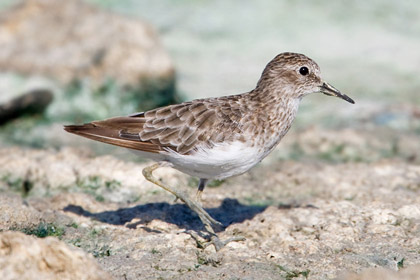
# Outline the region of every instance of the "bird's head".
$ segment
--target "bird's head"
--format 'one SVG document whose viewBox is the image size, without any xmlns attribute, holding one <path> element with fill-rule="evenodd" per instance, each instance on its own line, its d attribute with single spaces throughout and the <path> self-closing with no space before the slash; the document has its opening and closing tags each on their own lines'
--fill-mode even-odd
<svg viewBox="0 0 420 280">
<path fill-rule="evenodd" d="M 302 54 L 286 52 L 278 55 L 268 63 L 258 83 L 257 88 L 265 88 L 269 90 L 279 92 L 283 95 L 299 99 L 311 93 L 320 92 L 330 96 L 335 96 L 343 99 L 353 104 L 355 103 L 351 98 L 341 92 L 326 82 L 322 79 L 320 69 L 316 62 Z"/>
</svg>

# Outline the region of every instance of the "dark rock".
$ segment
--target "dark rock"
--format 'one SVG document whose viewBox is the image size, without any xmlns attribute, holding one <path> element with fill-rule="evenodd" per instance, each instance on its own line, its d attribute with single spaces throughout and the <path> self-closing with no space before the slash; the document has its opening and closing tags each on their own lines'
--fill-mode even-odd
<svg viewBox="0 0 420 280">
<path fill-rule="evenodd" d="M 25 115 L 41 113 L 46 109 L 53 99 L 53 95 L 51 91 L 44 89 L 40 89 L 36 90 L 33 90 L 29 92 L 15 98 L 3 104 L 0 104 L 0 124 L 4 123 L 15 118 Z"/>
</svg>

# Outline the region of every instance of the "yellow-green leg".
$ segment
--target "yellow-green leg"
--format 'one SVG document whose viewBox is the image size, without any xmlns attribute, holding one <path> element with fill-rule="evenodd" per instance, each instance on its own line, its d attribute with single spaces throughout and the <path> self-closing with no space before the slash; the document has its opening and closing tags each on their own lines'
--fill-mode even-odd
<svg viewBox="0 0 420 280">
<path fill-rule="evenodd" d="M 206 179 L 200 179 L 199 182 L 198 189 L 196 195 L 196 200 L 199 204 L 200 206 L 202 203 L 202 193 L 206 185 L 208 180 Z"/>
<path fill-rule="evenodd" d="M 162 166 L 167 165 L 167 162 L 159 162 L 161 163 L 156 163 L 143 169 L 143 176 L 149 181 L 159 186 L 165 190 L 173 194 L 177 198 L 181 200 L 193 211 L 197 214 L 204 225 L 206 230 L 210 235 L 210 241 L 203 247 L 213 244 L 216 250 L 217 251 L 223 247 L 228 243 L 234 241 L 241 241 L 245 239 L 242 237 L 234 237 L 224 241 L 220 241 L 212 226 L 223 226 L 221 223 L 214 219 L 200 206 L 198 202 L 191 200 L 184 192 L 173 189 L 164 184 L 152 175 L 153 171 Z"/>
</svg>

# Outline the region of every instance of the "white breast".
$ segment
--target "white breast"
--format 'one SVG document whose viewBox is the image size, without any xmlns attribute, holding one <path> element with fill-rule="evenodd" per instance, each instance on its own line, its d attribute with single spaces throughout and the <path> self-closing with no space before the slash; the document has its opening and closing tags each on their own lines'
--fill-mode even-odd
<svg viewBox="0 0 420 280">
<path fill-rule="evenodd" d="M 211 148 L 202 147 L 197 149 L 197 151 L 190 155 L 181 155 L 173 151 L 168 151 L 166 159 L 174 165 L 173 167 L 185 173 L 199 178 L 212 179 L 222 179 L 244 173 L 261 161 L 264 155 L 262 151 L 254 147 L 251 147 L 240 141 L 233 142 L 218 144 Z"/>
</svg>

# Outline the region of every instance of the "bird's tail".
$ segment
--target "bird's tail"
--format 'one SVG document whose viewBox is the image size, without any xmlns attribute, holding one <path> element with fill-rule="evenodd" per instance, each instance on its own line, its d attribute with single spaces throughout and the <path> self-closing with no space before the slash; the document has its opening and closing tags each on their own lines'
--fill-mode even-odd
<svg viewBox="0 0 420 280">
<path fill-rule="evenodd" d="M 139 133 L 143 129 L 143 124 L 142 120 L 130 117 L 119 117 L 101 121 L 97 121 L 80 125 L 68 125 L 64 126 L 64 130 L 70 133 L 74 134 L 94 140 L 114 145 L 137 150 L 156 153 L 157 153 L 163 150 L 160 146 L 150 142 L 140 140 Z"/>
</svg>

